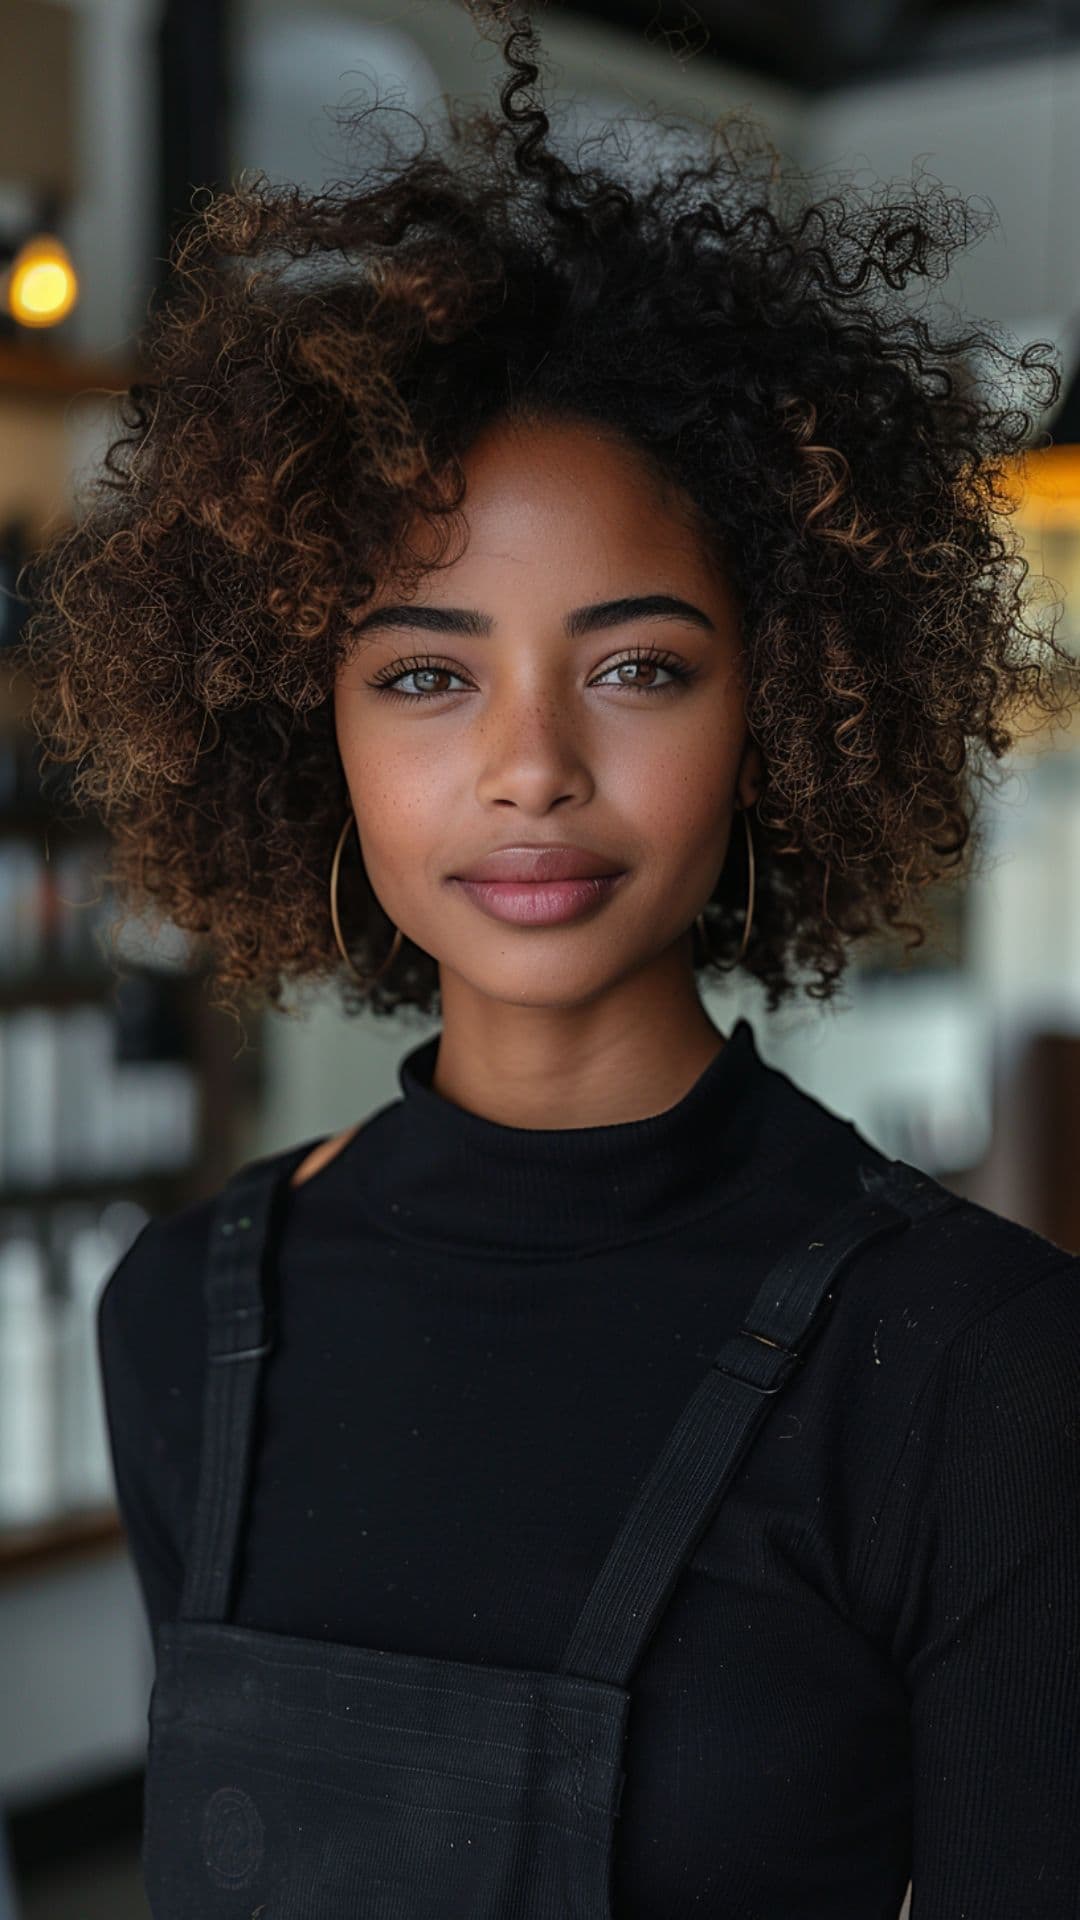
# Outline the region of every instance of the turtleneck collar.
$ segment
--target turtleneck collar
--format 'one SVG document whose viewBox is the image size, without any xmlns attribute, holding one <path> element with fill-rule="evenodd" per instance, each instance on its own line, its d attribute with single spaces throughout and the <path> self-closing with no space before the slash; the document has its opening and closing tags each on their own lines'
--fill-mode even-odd
<svg viewBox="0 0 1080 1920">
<path fill-rule="evenodd" d="M 397 1069 L 402 1098 L 379 1110 L 329 1166 L 350 1181 L 366 1212 L 390 1233 L 435 1247 L 527 1258 L 578 1252 L 662 1234 L 672 1226 L 750 1196 L 782 1142 L 790 1081 L 760 1059 L 750 1023 L 740 1017 L 723 1046 L 676 1105 L 649 1117 L 581 1128 L 530 1129 L 500 1124 L 466 1110 L 435 1091 L 432 1084 L 440 1037 L 437 1032 L 404 1056 Z"/>
</svg>

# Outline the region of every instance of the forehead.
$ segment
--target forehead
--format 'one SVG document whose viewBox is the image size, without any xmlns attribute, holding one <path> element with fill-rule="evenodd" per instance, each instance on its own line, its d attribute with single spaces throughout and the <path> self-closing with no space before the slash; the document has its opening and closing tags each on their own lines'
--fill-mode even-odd
<svg viewBox="0 0 1080 1920">
<path fill-rule="evenodd" d="M 481 575 L 493 589 L 502 581 L 511 589 L 516 575 L 530 569 L 534 584 L 555 586 L 571 575 L 606 590 L 617 579 L 619 591 L 657 591 L 677 584 L 722 592 L 717 547 L 694 501 L 644 453 L 604 426 L 588 422 L 543 420 L 539 422 L 500 422 L 484 430 L 461 457 L 466 487 L 461 507 L 462 537 L 437 571 L 421 580 L 417 590 L 424 598 L 440 592 L 439 578 L 451 576 L 457 586 Z M 420 524 L 411 545 L 421 555 L 434 547 L 430 527 Z"/>
<path fill-rule="evenodd" d="M 487 428 L 461 456 L 466 478 L 466 510 L 477 516 L 526 511 L 532 506 L 597 510 L 614 519 L 669 513 L 675 522 L 689 503 L 677 500 L 678 490 L 646 452 L 603 425 L 582 420 L 545 420 L 537 421 L 501 421 Z"/>
</svg>

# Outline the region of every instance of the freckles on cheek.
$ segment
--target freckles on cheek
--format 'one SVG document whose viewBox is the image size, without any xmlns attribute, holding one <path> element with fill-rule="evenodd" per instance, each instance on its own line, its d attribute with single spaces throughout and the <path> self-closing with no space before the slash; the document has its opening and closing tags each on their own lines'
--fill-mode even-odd
<svg viewBox="0 0 1080 1920">
<path fill-rule="evenodd" d="M 696 871 L 699 861 L 709 865 L 720 853 L 722 835 L 732 802 L 732 779 L 715 761 L 709 766 L 682 768 L 669 777 L 663 805 L 657 810 L 656 821 L 650 828 L 651 834 L 679 856 L 679 864 Z"/>
<path fill-rule="evenodd" d="M 428 762 L 414 755 L 373 754 L 364 759 L 357 776 L 357 790 L 362 809 L 361 818 L 369 824 L 371 832 L 388 848 L 401 848 L 413 842 L 425 848 L 437 845 L 456 815 L 454 806 Z"/>
<path fill-rule="evenodd" d="M 728 771 L 723 745 L 714 735 L 710 738 L 683 740 L 659 752 L 636 756 L 634 764 L 619 779 L 620 803 L 627 821 L 637 821 L 652 839 L 658 835 L 674 841 L 692 838 L 696 829 L 711 824 L 723 809 L 734 775 Z"/>
</svg>

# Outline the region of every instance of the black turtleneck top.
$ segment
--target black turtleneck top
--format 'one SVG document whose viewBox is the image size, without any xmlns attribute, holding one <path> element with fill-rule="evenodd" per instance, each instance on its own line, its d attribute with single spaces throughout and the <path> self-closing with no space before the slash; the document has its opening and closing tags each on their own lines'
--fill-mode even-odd
<svg viewBox="0 0 1080 1920">
<path fill-rule="evenodd" d="M 1076 1920 L 1080 1907 L 1080 1256 L 964 1199 L 938 1216 L 863 1248 L 845 1268 L 826 1324 L 759 1431 L 683 1575 L 635 1677 L 612 1897 L 621 1920 L 716 1914 L 737 1920 L 896 1920 L 910 1879 L 914 1920 Z M 400 1092 L 285 1202 L 276 1250 L 277 1336 L 264 1378 L 234 1622 L 270 1632 L 519 1668 L 553 1669 L 631 1499 L 716 1351 L 785 1245 L 857 1190 L 857 1166 L 885 1161 L 854 1127 L 763 1060 L 745 1018 L 677 1105 L 649 1118 L 581 1129 L 519 1130 L 465 1111 L 433 1090 L 438 1034 L 406 1054 Z M 118 1499 L 152 1632 L 177 1609 L 196 1483 L 205 1337 L 202 1286 L 212 1200 L 149 1221 L 110 1278 L 99 1308 L 99 1347 Z"/>
</svg>

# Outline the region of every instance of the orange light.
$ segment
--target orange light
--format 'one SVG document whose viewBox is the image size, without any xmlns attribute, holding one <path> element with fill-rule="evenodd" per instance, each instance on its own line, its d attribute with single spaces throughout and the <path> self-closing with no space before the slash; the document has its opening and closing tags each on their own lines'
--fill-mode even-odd
<svg viewBox="0 0 1080 1920">
<path fill-rule="evenodd" d="M 17 252 L 9 270 L 7 296 L 10 312 L 17 322 L 27 327 L 42 327 L 55 324 L 68 314 L 78 298 L 78 280 L 70 257 L 61 242 L 51 234 L 40 234 L 29 239 Z"/>
<path fill-rule="evenodd" d="M 1023 479 L 1027 501 L 1038 503 L 1038 511 L 1043 518 L 1061 518 L 1075 525 L 1080 515 L 1080 447 L 1069 444 L 1054 444 L 1049 447 L 1027 450 L 1024 460 Z"/>
</svg>

